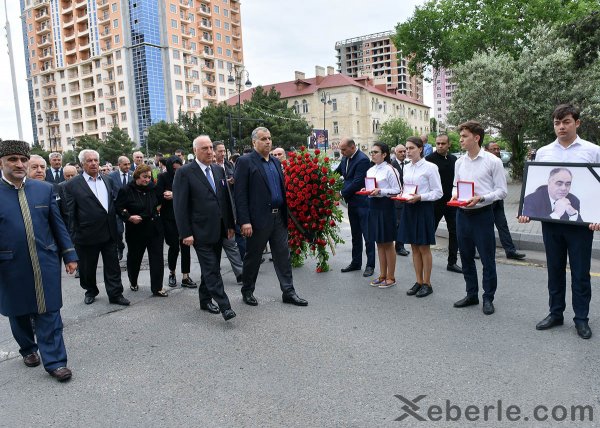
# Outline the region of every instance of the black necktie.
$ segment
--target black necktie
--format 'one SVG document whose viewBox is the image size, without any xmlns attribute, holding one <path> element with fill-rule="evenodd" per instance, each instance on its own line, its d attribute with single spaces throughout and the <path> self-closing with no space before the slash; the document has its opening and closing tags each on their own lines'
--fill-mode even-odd
<svg viewBox="0 0 600 428">
<path fill-rule="evenodd" d="M 122 182 L 123 187 L 125 187 L 127 183 L 127 174 L 125 173 L 123 173 L 123 177 Z"/>
<path fill-rule="evenodd" d="M 58 181 L 59 179 L 59 169 L 55 169 L 55 181 Z"/>
</svg>

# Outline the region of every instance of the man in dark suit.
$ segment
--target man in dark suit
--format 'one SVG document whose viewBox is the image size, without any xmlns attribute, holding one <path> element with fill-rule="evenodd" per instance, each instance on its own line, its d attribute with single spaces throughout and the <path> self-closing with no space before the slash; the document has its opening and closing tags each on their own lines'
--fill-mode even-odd
<svg viewBox="0 0 600 428">
<path fill-rule="evenodd" d="M 211 313 L 221 313 L 226 321 L 236 316 L 225 291 L 220 270 L 220 260 L 223 247 L 223 240 L 234 236 L 234 222 L 230 196 L 224 170 L 213 163 L 214 156 L 213 145 L 209 137 L 204 134 L 194 139 L 193 148 L 197 160 L 180 167 L 175 175 L 173 186 L 173 205 L 178 232 L 184 245 L 193 246 L 196 251 L 202 271 L 199 293 L 200 308 Z M 211 302 L 213 298 L 219 307 Z"/>
<path fill-rule="evenodd" d="M 280 283 L 283 302 L 305 307 L 309 302 L 298 297 L 294 288 L 288 241 L 288 218 L 285 187 L 283 173 L 280 162 L 269 154 L 272 147 L 271 133 L 267 128 L 259 127 L 252 132 L 252 140 L 254 148 L 250 153 L 239 158 L 236 163 L 235 174 L 235 203 L 237 211 L 237 220 L 241 227 L 241 234 L 247 238 L 246 252 L 244 257 L 242 277 L 243 281 L 242 292 L 243 302 L 254 307 L 258 304 L 253 294 L 261 262 L 262 254 L 268 241 L 270 244 L 274 267 Z"/>
<path fill-rule="evenodd" d="M 116 214 L 114 202 L 114 186 L 111 180 L 99 175 L 99 154 L 93 150 L 82 150 L 79 155 L 79 159 L 83 167 L 84 173 L 75 177 L 68 182 L 65 189 L 65 195 L 70 225 L 69 227 L 80 259 L 80 285 L 85 291 L 84 304 L 92 304 L 99 293 L 96 281 L 96 273 L 99 256 L 102 253 L 104 280 L 110 303 L 127 306 L 131 302 L 123 296 L 123 287 L 121 279 L 121 272 L 117 255 L 117 237 Z"/>
<path fill-rule="evenodd" d="M 410 161 L 406 161 L 406 147 L 400 143 L 399 145 L 395 147 L 394 151 L 396 158 L 392 162 L 392 166 L 394 166 L 398 172 L 401 186 L 403 186 L 403 172 L 404 166 Z M 399 233 L 399 228 L 404 207 L 405 203 L 398 201 L 394 201 L 394 204 L 396 212 L 396 224 L 397 230 Z M 411 253 L 405 249 L 404 244 L 397 239 L 395 245 L 396 254 L 402 256 L 407 256 Z"/>
<path fill-rule="evenodd" d="M 13 336 L 19 345 L 25 366 L 34 367 L 40 364 L 39 352 L 46 371 L 59 381 L 67 381 L 73 375 L 67 367 L 67 356 L 62 333 L 63 328 L 60 312 L 62 305 L 60 259 L 64 261 L 67 273 L 73 273 L 77 265 L 77 255 L 59 212 L 52 186 L 42 181 L 25 179 L 30 147 L 26 142 L 5 140 L 0 143 L 0 167 L 4 176 L 0 181 L 0 235 L 2 239 L 0 243 L 0 313 L 8 317 Z"/>
<path fill-rule="evenodd" d="M 367 229 L 368 201 L 366 196 L 355 194 L 365 186 L 365 179 L 367 171 L 370 167 L 370 161 L 367 155 L 360 151 L 353 140 L 349 138 L 343 138 L 339 144 L 339 148 L 343 158 L 335 171 L 345 177 L 341 195 L 347 203 L 352 239 L 352 262 L 346 267 L 341 269 L 342 272 L 360 270 L 362 265 L 363 236 L 365 241 L 367 261 L 363 277 L 373 276 L 375 263 L 375 243 L 367 240 Z"/>
<path fill-rule="evenodd" d="M 46 174 L 45 181 L 49 182 L 53 184 L 58 184 L 65 181 L 62 165 L 62 156 L 59 152 L 54 152 L 49 154 L 50 168 L 46 169 Z"/>
<path fill-rule="evenodd" d="M 66 165 L 63 170 L 65 181 L 56 186 L 55 187 L 57 196 L 56 197 L 61 215 L 67 229 L 69 225 L 67 208 L 66 204 L 65 195 L 65 187 L 67 182 L 77 175 L 77 171 L 75 167 L 71 165 Z"/>
<path fill-rule="evenodd" d="M 118 170 L 112 172 L 108 175 L 113 182 L 115 191 L 113 198 L 115 200 L 120 189 L 124 187 L 133 180 L 133 176 L 130 170 L 131 163 L 128 157 L 124 156 L 120 156 L 118 159 Z M 118 251 L 118 259 L 122 261 L 125 245 L 123 240 L 124 228 L 124 222 L 119 218 L 117 218 L 117 223 L 118 241 L 117 245 Z"/>
<path fill-rule="evenodd" d="M 555 168 L 550 171 L 548 185 L 539 186 L 535 191 L 524 198 L 523 211 L 522 216 L 544 218 L 559 220 L 576 221 L 582 221 L 580 213 L 580 202 L 578 198 L 570 192 L 572 181 L 572 174 L 568 168 Z"/>
</svg>

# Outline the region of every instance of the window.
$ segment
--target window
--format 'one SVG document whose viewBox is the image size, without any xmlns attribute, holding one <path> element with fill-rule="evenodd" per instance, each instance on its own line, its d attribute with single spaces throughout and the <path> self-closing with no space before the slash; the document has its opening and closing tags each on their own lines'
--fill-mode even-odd
<svg viewBox="0 0 600 428">
<path fill-rule="evenodd" d="M 308 108 L 308 103 L 305 99 L 303 100 L 302 101 L 302 113 L 308 113 L 309 109 Z"/>
<path fill-rule="evenodd" d="M 181 96 L 177 96 L 176 99 L 176 104 L 179 105 L 183 105 L 183 97 Z"/>
<path fill-rule="evenodd" d="M 219 19 L 215 19 L 215 27 L 217 28 L 221 28 L 221 21 Z"/>
<path fill-rule="evenodd" d="M 230 30 L 230 24 L 227 22 L 225 22 L 223 28 L 226 30 Z"/>
<path fill-rule="evenodd" d="M 225 43 L 227 44 L 231 44 L 231 37 L 227 35 L 226 37 L 225 35 Z"/>
<path fill-rule="evenodd" d="M 117 10 L 117 3 L 113 3 L 111 6 L 112 8 L 112 12 L 116 12 Z"/>
<path fill-rule="evenodd" d="M 333 99 L 331 100 L 332 102 L 332 109 L 333 111 L 337 111 L 337 99 Z"/>
<path fill-rule="evenodd" d="M 226 49 L 226 55 L 227 57 L 231 57 L 232 55 L 232 51 L 230 49 Z"/>
<path fill-rule="evenodd" d="M 177 6 L 174 4 L 170 4 L 170 12 L 173 13 L 177 13 Z"/>
<path fill-rule="evenodd" d="M 179 80 L 175 80 L 175 88 L 178 90 L 182 90 L 183 86 L 182 83 L 183 82 Z"/>
<path fill-rule="evenodd" d="M 225 96 L 225 88 L 219 88 L 219 95 L 224 96 Z"/>
<path fill-rule="evenodd" d="M 105 118 L 101 118 L 100 120 L 100 124 L 101 126 L 105 126 L 106 122 Z"/>
<path fill-rule="evenodd" d="M 119 82 L 118 83 L 118 88 L 120 91 L 124 90 L 124 83 L 125 82 L 121 81 Z"/>
<path fill-rule="evenodd" d="M 225 81 L 225 76 L 223 74 L 219 74 L 218 77 L 219 82 L 224 83 Z"/>
<path fill-rule="evenodd" d="M 67 119 L 69 118 L 69 113 L 68 111 L 64 111 L 63 114 L 64 118 Z"/>
<path fill-rule="evenodd" d="M 360 121 L 356 121 L 356 132 L 359 133 L 360 133 Z"/>
<path fill-rule="evenodd" d="M 220 42 L 222 39 L 222 37 L 220 33 L 216 33 L 216 40 Z"/>
<path fill-rule="evenodd" d="M 175 65 L 174 68 L 174 74 L 179 75 L 181 75 L 181 66 L 177 65 Z"/>
<path fill-rule="evenodd" d="M 120 42 L 120 35 L 115 35 L 114 38 L 114 43 L 117 44 Z"/>
<path fill-rule="evenodd" d="M 334 121 L 333 124 L 333 134 L 339 134 L 339 129 L 338 122 Z"/>
<path fill-rule="evenodd" d="M 120 64 L 118 67 L 117 65 L 117 75 L 122 75 L 123 73 L 123 68 Z"/>
<path fill-rule="evenodd" d="M 103 91 L 101 87 L 100 89 L 98 89 L 97 93 L 99 98 L 103 96 Z"/>
<path fill-rule="evenodd" d="M 126 121 L 127 119 L 126 113 L 124 112 L 122 112 L 121 115 L 121 121 Z"/>
<path fill-rule="evenodd" d="M 115 58 L 116 60 L 120 60 L 121 58 L 121 51 L 119 50 L 120 51 L 116 51 L 115 54 Z"/>
<path fill-rule="evenodd" d="M 300 113 L 300 107 L 298 101 L 295 101 L 293 107 L 294 111 L 298 114 Z"/>
<path fill-rule="evenodd" d="M 120 106 L 125 106 L 126 102 L 125 104 L 125 97 L 121 97 L 120 96 L 119 101 Z"/>
<path fill-rule="evenodd" d="M 172 43 L 174 44 L 178 44 L 178 36 L 176 35 L 172 35 Z"/>
<path fill-rule="evenodd" d="M 222 47 L 218 46 L 220 47 L 217 47 L 217 52 L 220 56 L 221 55 L 223 54 L 223 50 Z"/>
<path fill-rule="evenodd" d="M 177 50 L 173 50 L 173 59 L 175 59 L 179 60 L 180 58 L 180 52 Z"/>
<path fill-rule="evenodd" d="M 66 92 L 66 84 L 62 84 L 61 87 L 61 92 Z"/>
<path fill-rule="evenodd" d="M 65 125 L 65 130 L 66 132 L 70 132 L 70 125 L 68 124 Z"/>
<path fill-rule="evenodd" d="M 225 68 L 224 67 L 224 63 L 223 60 L 218 60 L 217 65 L 218 63 L 218 68 L 221 69 Z"/>
<path fill-rule="evenodd" d="M 113 28 L 118 28 L 119 26 L 118 19 L 114 19 L 116 20 L 113 20 Z"/>
<path fill-rule="evenodd" d="M 63 105 L 66 106 L 67 104 L 67 99 L 65 96 L 62 101 L 63 101 Z"/>
<path fill-rule="evenodd" d="M 217 14 L 221 13 L 220 12 L 220 10 L 219 6 L 213 6 L 213 12 Z"/>
<path fill-rule="evenodd" d="M 178 25 L 177 20 L 173 19 L 171 19 L 171 28 L 175 28 L 174 29 L 178 28 Z"/>
<path fill-rule="evenodd" d="M 229 15 L 229 10 L 227 9 L 223 9 L 223 15 L 226 17 L 230 16 Z"/>
</svg>

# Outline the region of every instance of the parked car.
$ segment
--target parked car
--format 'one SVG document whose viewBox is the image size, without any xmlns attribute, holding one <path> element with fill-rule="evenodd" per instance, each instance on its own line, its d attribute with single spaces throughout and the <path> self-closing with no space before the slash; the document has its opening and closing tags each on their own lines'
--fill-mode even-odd
<svg viewBox="0 0 600 428">
<path fill-rule="evenodd" d="M 500 152 L 500 156 L 502 161 L 505 166 L 509 164 L 512 158 L 512 153 L 505 150 L 501 150 Z"/>
</svg>

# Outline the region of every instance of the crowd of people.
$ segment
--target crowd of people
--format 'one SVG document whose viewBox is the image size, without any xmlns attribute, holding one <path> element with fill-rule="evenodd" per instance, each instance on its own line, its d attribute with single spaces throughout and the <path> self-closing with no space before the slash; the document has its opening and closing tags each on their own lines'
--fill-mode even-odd
<svg viewBox="0 0 600 428">
<path fill-rule="evenodd" d="M 236 316 L 224 287 L 220 266 L 222 251 L 226 252 L 246 305 L 259 305 L 254 293 L 265 249 L 269 244 L 284 303 L 305 307 L 309 303 L 298 296 L 294 284 L 288 244 L 288 215 L 282 163 L 286 155 L 282 148 L 273 149 L 270 130 L 259 126 L 252 133 L 253 150 L 227 160 L 224 143 L 213 143 L 208 135 L 198 136 L 193 143 L 194 158 L 187 162 L 182 150 L 169 157 L 156 156 L 154 167 L 145 164 L 142 152 L 133 152 L 133 166 L 127 156 L 119 157 L 117 169 L 101 172 L 98 152 L 84 149 L 79 154 L 81 174 L 73 164 L 63 167 L 60 153 L 50 154 L 50 169 L 42 158 L 31 154 L 27 142 L 9 140 L 0 142 L 1 195 L 0 230 L 4 239 L 0 247 L 0 313 L 7 316 L 25 364 L 31 368 L 43 362 L 45 369 L 61 382 L 72 378 L 62 337 L 60 274 L 61 258 L 68 273 L 78 273 L 86 305 L 94 304 L 99 293 L 96 277 L 98 262 L 101 254 L 105 287 L 109 303 L 126 306 L 120 263 L 125 251 L 129 288 L 134 292 L 140 291 L 139 274 L 144 253 L 148 253 L 151 295 L 166 298 L 169 292 L 164 287 L 164 243 L 167 247 L 168 286 L 177 287 L 176 264 L 181 253 L 181 287 L 198 288 L 200 309 L 230 320 Z M 350 138 L 343 138 L 338 146 L 343 157 L 336 170 L 344 179 L 341 195 L 347 204 L 352 238 L 352 260 L 341 272 L 362 271 L 363 246 L 366 254 L 365 277 L 374 276 L 376 247 L 380 271 L 369 285 L 383 289 L 395 286 L 396 255 L 412 255 L 416 281 L 405 293 L 421 298 L 433 294 L 431 248 L 440 219 L 444 216 L 449 230 L 448 271 L 464 275 L 466 296 L 454 303 L 456 309 L 479 304 L 479 284 L 475 259 L 480 257 L 483 268 L 482 288 L 483 314 L 492 315 L 497 284 L 494 227 L 498 228 L 508 258 L 523 259 L 510 238 L 502 201 L 507 195 L 506 174 L 493 142 L 482 148 L 485 131 L 479 122 L 469 121 L 458 126 L 461 147 L 467 153 L 458 159 L 449 153 L 449 137 L 442 133 L 435 138 L 436 151 L 429 152 L 426 138 L 412 137 L 394 148 L 375 141 L 367 157 Z M 548 259 L 550 314 L 535 327 L 540 331 L 564 323 L 567 252 L 570 259 L 576 330 L 583 339 L 591 337 L 588 315 L 591 293 L 589 272 L 593 234 L 600 226 L 543 222 L 543 233 Z M 600 147 L 578 138 L 579 111 L 571 105 L 561 105 L 553 113 L 557 140 L 537 152 L 538 161 L 600 163 Z M 190 277 L 191 247 L 195 250 L 202 271 L 199 285 Z M 463 182 L 473 183 L 473 194 L 458 204 L 457 184 Z M 531 220 L 523 215 L 519 222 Z"/>
</svg>

